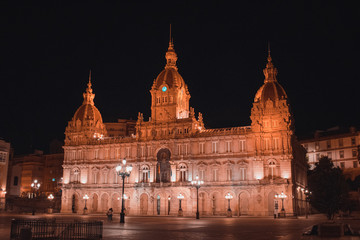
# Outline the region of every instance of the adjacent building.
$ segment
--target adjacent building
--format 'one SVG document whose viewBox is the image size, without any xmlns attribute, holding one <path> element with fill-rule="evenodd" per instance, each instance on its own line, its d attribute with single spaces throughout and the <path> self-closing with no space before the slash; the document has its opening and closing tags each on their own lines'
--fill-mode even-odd
<svg viewBox="0 0 360 240">
<path fill-rule="evenodd" d="M 360 139 L 360 133 L 355 127 L 351 127 L 348 129 L 338 127 L 334 127 L 325 131 L 316 131 L 313 137 L 306 138 L 300 141 L 301 143 L 307 151 L 307 157 L 310 165 L 313 169 L 315 163 L 323 156 L 326 156 L 332 160 L 335 167 L 340 167 L 343 171 L 345 175 L 353 180 L 355 177 L 360 175 L 359 153 L 360 145 L 359 143 Z"/>
<path fill-rule="evenodd" d="M 0 140 L 0 210 L 3 210 L 5 207 L 5 197 L 7 193 L 7 183 L 8 167 L 10 155 L 10 143 L 7 142 L 1 139 Z"/>
<path fill-rule="evenodd" d="M 178 195 L 183 194 L 182 209 L 185 216 L 195 215 L 197 198 L 196 190 L 190 183 L 197 176 L 205 182 L 199 190 L 199 205 L 200 215 L 225 215 L 228 207 L 225 197 L 228 193 L 232 195 L 231 206 L 234 215 L 245 215 L 262 216 L 274 214 L 274 196 L 283 192 L 287 197 L 284 202 L 286 213 L 297 214 L 304 208 L 304 197 L 300 189 L 306 187 L 306 177 L 307 165 L 305 157 L 305 149 L 297 142 L 293 129 L 293 119 L 289 109 L 286 92 L 276 79 L 277 70 L 274 66 L 269 52 L 266 66 L 264 70 L 265 80 L 255 95 L 251 113 L 251 126 L 242 126 L 229 128 L 207 129 L 204 125 L 202 115 L 189 106 L 190 92 L 176 65 L 178 58 L 171 40 L 165 56 L 166 62 L 165 67 L 154 81 L 151 90 L 151 117 L 145 121 L 143 114 L 139 112 L 134 133 L 119 137 L 112 136 L 103 121 L 100 112 L 95 106 L 91 78 L 83 95 L 84 101 L 66 127 L 65 135 L 62 196 L 61 211 L 65 213 L 72 212 L 82 213 L 84 206 L 83 196 L 88 195 L 87 207 L 90 213 L 104 212 L 110 207 L 119 213 L 121 198 L 121 179 L 114 170 L 124 157 L 133 167 L 130 177 L 125 179 L 125 193 L 128 198 L 125 202 L 127 214 L 134 215 L 177 215 L 179 207 Z"/>
</svg>

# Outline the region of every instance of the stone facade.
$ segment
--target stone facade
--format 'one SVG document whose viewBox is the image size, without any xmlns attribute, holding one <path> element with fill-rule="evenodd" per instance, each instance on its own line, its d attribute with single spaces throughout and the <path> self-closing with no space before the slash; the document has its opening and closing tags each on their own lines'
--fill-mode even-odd
<svg viewBox="0 0 360 240">
<path fill-rule="evenodd" d="M 0 210 L 3 210 L 5 207 L 5 199 L 7 192 L 7 187 L 8 169 L 10 153 L 10 143 L 7 142 L 1 139 L 0 140 Z"/>
<path fill-rule="evenodd" d="M 104 212 L 111 207 L 118 213 L 121 208 L 121 178 L 117 176 L 115 169 L 124 157 L 133 167 L 130 177 L 125 179 L 125 194 L 129 197 L 125 202 L 126 213 L 132 215 L 177 215 L 179 207 L 177 196 L 181 193 L 184 197 L 182 201 L 183 216 L 194 216 L 196 211 L 196 188 L 190 185 L 197 175 L 204 183 L 199 190 L 199 207 L 200 215 L 225 215 L 229 204 L 225 197 L 228 192 L 233 196 L 231 207 L 234 215 L 252 215 L 257 216 L 272 215 L 274 211 L 274 194 L 283 192 L 288 196 L 284 201 L 286 213 L 300 213 L 304 196 L 295 189 L 306 186 L 306 169 L 305 150 L 298 144 L 294 135 L 292 116 L 289 110 L 286 93 L 276 79 L 277 71 L 273 64 L 269 51 L 268 62 L 264 70 L 265 80 L 255 97 L 251 114 L 252 126 L 214 129 L 206 129 L 203 123 L 203 117 L 200 112 L 196 118 L 194 109 L 189 106 L 190 95 L 187 85 L 179 73 L 176 64 L 178 58 L 171 40 L 166 56 L 166 66 L 154 81 L 151 90 L 151 116 L 148 121 L 144 121 L 143 114 L 139 113 L 135 128 L 136 133 L 126 137 L 108 137 L 107 132 L 98 109 L 94 105 L 94 95 L 92 91 L 90 77 L 83 103 L 66 128 L 65 134 L 62 207 L 61 211 L 82 213 L 84 206 L 83 196 L 87 194 L 90 198 L 87 202 L 88 212 Z"/>
</svg>

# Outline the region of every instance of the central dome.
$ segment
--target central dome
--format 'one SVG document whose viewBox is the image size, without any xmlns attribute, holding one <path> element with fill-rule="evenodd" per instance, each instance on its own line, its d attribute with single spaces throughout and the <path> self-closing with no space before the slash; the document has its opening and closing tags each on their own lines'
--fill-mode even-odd
<svg viewBox="0 0 360 240">
<path fill-rule="evenodd" d="M 163 85 L 167 85 L 169 88 L 178 87 L 184 87 L 185 85 L 185 83 L 182 77 L 175 68 L 165 68 L 158 76 L 155 81 L 154 86 L 157 90 L 158 89 Z"/>
<path fill-rule="evenodd" d="M 81 122 L 90 121 L 102 123 L 102 117 L 99 110 L 93 105 L 89 104 L 84 104 L 80 106 L 74 115 L 73 120 L 75 121 L 80 120 Z"/>
<path fill-rule="evenodd" d="M 254 99 L 254 102 L 265 102 L 269 99 L 273 101 L 284 99 L 287 99 L 287 95 L 285 91 L 281 85 L 277 82 L 273 81 L 274 82 L 267 82 L 263 84 L 257 92 Z"/>
</svg>

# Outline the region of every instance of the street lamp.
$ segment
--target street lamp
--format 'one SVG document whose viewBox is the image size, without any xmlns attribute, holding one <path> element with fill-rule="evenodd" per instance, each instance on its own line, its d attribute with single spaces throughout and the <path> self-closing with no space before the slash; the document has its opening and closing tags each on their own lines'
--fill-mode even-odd
<svg viewBox="0 0 360 240">
<path fill-rule="evenodd" d="M 308 216 L 308 205 L 310 198 L 310 197 L 312 193 L 312 192 L 308 190 L 308 187 L 305 187 L 304 193 L 306 197 L 305 200 L 305 215 L 307 220 Z"/>
<path fill-rule="evenodd" d="M 117 166 L 116 169 L 117 174 L 121 177 L 123 181 L 122 192 L 122 207 L 120 215 L 120 223 L 124 223 L 125 216 L 124 209 L 124 187 L 125 177 L 129 177 L 131 173 L 132 169 L 132 166 L 130 165 L 126 165 L 126 159 L 123 159 L 122 162 L 122 164 Z"/>
<path fill-rule="evenodd" d="M 33 182 L 32 184 L 31 182 L 31 186 L 34 190 L 33 191 L 33 197 L 34 199 L 35 192 L 39 189 L 41 185 L 38 181 L 38 180 L 35 179 Z"/>
<path fill-rule="evenodd" d="M 181 217 L 183 216 L 183 212 L 181 206 L 181 202 L 183 198 L 184 200 L 184 196 L 180 193 L 177 197 L 179 200 L 179 205 L 178 216 Z"/>
<path fill-rule="evenodd" d="M 168 216 L 170 212 L 170 202 L 171 198 L 172 197 L 168 196 Z"/>
<path fill-rule="evenodd" d="M 232 212 L 230 206 L 230 200 L 234 197 L 229 193 L 228 192 L 225 196 L 225 199 L 229 200 L 228 201 L 227 218 L 228 217 L 232 217 Z"/>
<path fill-rule="evenodd" d="M 284 217 L 286 216 L 285 214 L 284 203 L 284 199 L 287 198 L 287 195 L 282 192 L 280 193 L 282 194 L 275 194 L 275 198 L 280 198 L 282 201 L 282 206 L 281 210 L 280 215 Z"/>
<path fill-rule="evenodd" d="M 51 194 L 48 196 L 48 200 L 50 201 L 50 208 L 48 209 L 49 213 L 52 213 L 53 212 L 52 201 L 54 198 L 53 194 Z"/>
<path fill-rule="evenodd" d="M 85 202 L 83 213 L 84 215 L 87 214 L 87 210 L 86 203 L 89 198 L 89 197 L 86 193 L 83 197 L 83 198 Z"/>
<path fill-rule="evenodd" d="M 197 175 L 195 179 L 197 180 L 191 182 L 193 186 L 194 184 L 197 190 L 197 206 L 196 219 L 199 219 L 199 207 L 198 194 L 198 190 L 200 187 L 202 183 L 203 185 L 204 181 L 200 180 L 199 181 L 199 177 Z"/>
</svg>

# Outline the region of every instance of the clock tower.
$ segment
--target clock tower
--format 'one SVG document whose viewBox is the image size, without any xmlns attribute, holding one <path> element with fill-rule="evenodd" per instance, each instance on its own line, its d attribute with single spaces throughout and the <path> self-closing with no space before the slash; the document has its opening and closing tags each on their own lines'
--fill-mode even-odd
<svg viewBox="0 0 360 240">
<path fill-rule="evenodd" d="M 174 45 L 172 40 L 170 40 L 168 50 L 165 55 L 166 61 L 166 65 L 164 69 L 158 76 L 154 81 L 153 85 L 150 91 L 152 98 L 151 113 L 151 117 L 152 121 L 159 122 L 164 122 L 173 121 L 177 119 L 182 119 L 189 118 L 189 104 L 190 96 L 188 88 L 183 79 L 179 73 L 176 65 L 177 59 L 177 55 L 174 49 Z"/>
</svg>

